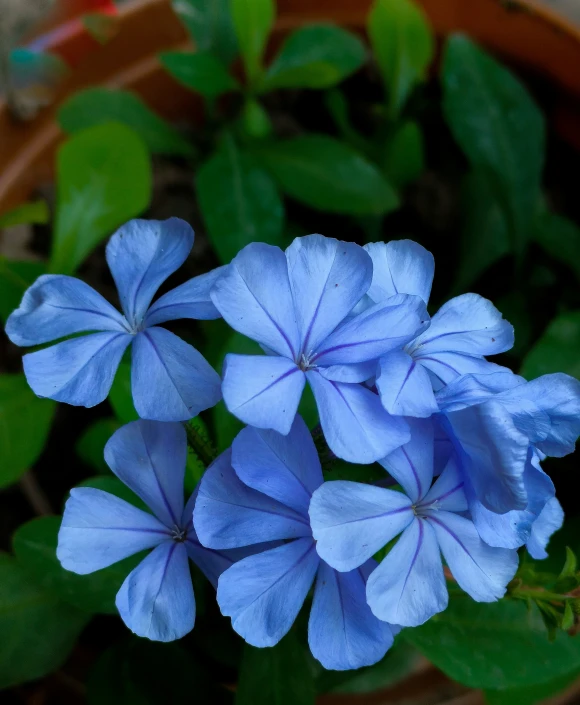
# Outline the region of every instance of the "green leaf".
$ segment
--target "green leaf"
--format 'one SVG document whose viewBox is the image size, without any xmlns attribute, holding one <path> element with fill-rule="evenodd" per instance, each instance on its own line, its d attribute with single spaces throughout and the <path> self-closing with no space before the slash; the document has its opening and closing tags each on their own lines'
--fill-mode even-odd
<svg viewBox="0 0 580 705">
<path fill-rule="evenodd" d="M 414 645 L 437 667 L 453 679 L 469 687 L 497 689 L 524 687 L 553 680 L 580 668 L 580 640 L 559 632 L 553 642 L 549 641 L 542 618 L 535 606 L 530 609 L 521 601 L 504 600 L 489 604 L 473 602 L 466 594 L 451 599 L 447 610 L 434 617 L 421 627 L 404 630 L 403 636 Z"/>
<path fill-rule="evenodd" d="M 97 472 L 106 474 L 110 471 L 104 459 L 104 448 L 107 442 L 113 434 L 121 425 L 120 421 L 114 418 L 100 419 L 89 426 L 76 443 L 76 451 L 80 458 L 88 465 L 92 466 Z"/>
<path fill-rule="evenodd" d="M 564 372 L 580 379 L 580 356 L 578 352 L 580 348 L 580 311 L 573 311 L 562 314 L 552 321 L 539 339 L 524 359 L 520 373 L 527 379 L 533 379 L 541 375 L 557 372 Z"/>
<path fill-rule="evenodd" d="M 237 42 L 229 9 L 229 0 L 172 0 L 172 5 L 174 10 L 184 24 L 191 35 L 198 50 L 203 52 L 210 51 L 225 63 L 230 63 L 237 54 Z"/>
<path fill-rule="evenodd" d="M 580 281 L 580 229 L 575 223 L 560 215 L 545 210 L 537 216 L 533 230 L 533 238 L 552 258 L 569 266 Z"/>
<path fill-rule="evenodd" d="M 324 471 L 324 479 L 327 481 L 338 480 L 345 481 L 343 480 L 370 484 L 388 479 L 388 475 L 383 467 L 377 463 L 373 463 L 369 465 L 362 465 L 351 463 L 337 459 Z"/>
<path fill-rule="evenodd" d="M 126 423 L 139 419 L 139 415 L 135 409 L 132 396 L 131 383 L 131 362 L 123 360 L 120 364 L 116 373 L 108 398 L 119 421 Z"/>
<path fill-rule="evenodd" d="M 188 88 L 209 98 L 213 98 L 230 91 L 240 90 L 239 84 L 229 73 L 226 66 L 210 52 L 167 52 L 160 55 L 161 62 L 172 76 L 180 83 Z"/>
<path fill-rule="evenodd" d="M 0 215 L 0 228 L 6 228 L 23 224 L 47 224 L 50 219 L 50 211 L 47 203 L 42 199 L 37 201 L 23 204 L 15 208 L 4 214 Z"/>
<path fill-rule="evenodd" d="M 368 17 L 367 28 L 373 51 L 386 85 L 389 97 L 389 110 L 392 120 L 397 118 L 414 87 L 425 78 L 427 69 L 433 58 L 435 46 L 433 34 L 426 17 L 420 6 L 411 0 L 376 0 Z"/>
<path fill-rule="evenodd" d="M 262 60 L 267 41 L 274 22 L 275 14 L 274 0 L 230 0 L 230 8 L 233 22 L 244 64 L 248 82 L 251 86 L 258 81 L 262 72 Z"/>
<path fill-rule="evenodd" d="M 29 387 L 24 374 L 0 375 L 0 487 L 6 486 L 15 482 L 35 463 L 42 452 L 47 439 L 56 405 L 52 400 L 38 398 Z"/>
<path fill-rule="evenodd" d="M 577 558 L 573 550 L 568 546 L 566 546 L 566 558 L 564 566 L 559 576 L 559 579 L 564 578 L 575 575 L 578 569 L 578 563 Z"/>
<path fill-rule="evenodd" d="M 92 127 L 77 133 L 60 147 L 57 158 L 57 183 L 58 189 L 56 225 L 50 267 L 51 271 L 67 274 L 73 273 L 89 253 L 106 237 L 128 220 L 142 213 L 149 204 L 152 185 L 151 162 L 146 146 L 137 134 L 125 126 L 118 123 L 108 123 Z"/>
<path fill-rule="evenodd" d="M 42 677 L 58 669 L 66 660 L 80 632 L 87 621 L 87 614 L 60 602 L 52 595 L 33 583 L 14 558 L 4 553 L 0 553 L 0 640 L 0 689 Z"/>
<path fill-rule="evenodd" d="M 196 181 L 198 200 L 210 239 L 222 262 L 228 263 L 241 248 L 254 241 L 266 242 L 275 245 L 283 245 L 283 231 L 284 209 L 276 187 L 270 176 L 257 165 L 246 155 L 240 153 L 232 138 L 228 136 L 223 142 L 220 150 L 198 170 Z"/>
<path fill-rule="evenodd" d="M 266 110 L 261 106 L 259 102 L 249 97 L 244 103 L 243 111 L 240 120 L 241 125 L 243 129 L 243 134 L 252 139 L 264 139 L 272 134 L 273 130 L 272 123 Z"/>
<path fill-rule="evenodd" d="M 541 177 L 544 163 L 545 129 L 543 116 L 523 85 L 505 68 L 466 37 L 456 34 L 448 40 L 444 56 L 442 79 L 444 96 L 443 103 L 444 112 L 452 133 L 473 167 L 484 169 L 492 179 L 496 194 L 506 213 L 515 250 L 520 255 L 524 252 L 539 198 Z"/>
<path fill-rule="evenodd" d="M 375 166 L 350 147 L 330 137 L 319 135 L 306 135 L 287 140 L 254 145 L 252 152 L 258 160 L 271 174 L 289 196 L 319 210 L 357 215 L 374 214 L 384 214 L 397 208 L 399 203 L 397 194 Z"/>
<path fill-rule="evenodd" d="M 562 692 L 576 681 L 580 675 L 580 669 L 541 684 L 525 687 L 518 689 L 490 690 L 485 691 L 485 700 L 488 705 L 535 705 L 544 701 Z"/>
<path fill-rule="evenodd" d="M 62 568 L 56 554 L 61 517 L 46 516 L 34 519 L 20 526 L 13 536 L 13 549 L 20 565 L 33 579 L 35 583 L 48 592 L 52 593 L 61 600 L 77 608 L 90 613 L 103 613 L 116 614 L 115 596 L 127 576 L 140 560 L 141 556 L 132 556 L 109 567 L 89 575 L 78 575 Z"/>
<path fill-rule="evenodd" d="M 291 630 L 279 643 L 270 648 L 256 648 L 245 644 L 235 702 L 239 705 L 314 705 L 315 699 L 314 679 L 304 647 L 297 638 L 295 631 Z"/>
<path fill-rule="evenodd" d="M 268 69 L 260 86 L 260 90 L 264 92 L 282 88 L 299 88 L 322 89 L 332 87 L 359 69 L 365 62 L 366 52 L 363 44 L 355 35 L 341 28 L 330 25 L 311 25 L 294 31 L 285 41 L 280 51 Z"/>
<path fill-rule="evenodd" d="M 403 188 L 418 178 L 425 169 L 424 139 L 420 127 L 416 122 L 406 121 L 400 125 L 387 144 L 384 165 L 385 172 L 391 183 L 397 188 Z"/>
<path fill-rule="evenodd" d="M 136 95 L 130 92 L 96 87 L 77 92 L 63 104 L 58 113 L 58 119 L 61 127 L 65 132 L 72 134 L 93 126 L 113 121 L 124 124 L 136 132 L 152 153 L 192 156 L 195 150 L 192 145 L 169 124 L 157 115 Z"/>
<path fill-rule="evenodd" d="M 0 256 L 0 319 L 5 322 L 14 309 L 18 307 L 27 288 L 40 276 L 46 272 L 46 266 L 43 262 L 29 261 L 12 261 Z"/>
</svg>

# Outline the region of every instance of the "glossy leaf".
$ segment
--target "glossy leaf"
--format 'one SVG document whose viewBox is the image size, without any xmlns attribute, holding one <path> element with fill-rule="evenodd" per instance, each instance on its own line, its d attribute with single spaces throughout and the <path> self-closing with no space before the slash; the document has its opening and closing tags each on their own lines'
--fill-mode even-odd
<svg viewBox="0 0 580 705">
<path fill-rule="evenodd" d="M 172 7 L 191 35 L 199 51 L 209 51 L 226 63 L 232 61 L 237 51 L 237 42 L 233 27 L 229 6 L 229 0 L 172 0 Z"/>
<path fill-rule="evenodd" d="M 120 364 L 114 379 L 108 398 L 117 418 L 123 423 L 128 423 L 139 418 L 133 402 L 131 386 L 131 365 L 129 361 L 123 360 Z"/>
<path fill-rule="evenodd" d="M 325 211 L 357 215 L 372 214 L 384 214 L 397 208 L 399 204 L 397 194 L 375 166 L 350 147 L 330 137 L 321 135 L 306 135 L 287 140 L 257 145 L 253 148 L 253 153 L 260 162 L 272 175 L 286 194 L 314 208 Z"/>
<path fill-rule="evenodd" d="M 557 372 L 563 372 L 580 379 L 580 356 L 578 352 L 580 348 L 580 311 L 573 311 L 562 314 L 552 321 L 541 337 L 525 357 L 520 372 L 526 379 L 533 379 L 541 375 Z"/>
<path fill-rule="evenodd" d="M 18 307 L 27 288 L 40 276 L 46 272 L 46 266 L 43 262 L 31 261 L 13 261 L 0 256 L 0 319 L 5 322 L 12 311 Z"/>
<path fill-rule="evenodd" d="M 88 427 L 78 440 L 75 449 L 80 458 L 88 465 L 98 472 L 107 474 L 110 470 L 104 460 L 104 448 L 107 442 L 114 432 L 120 427 L 121 423 L 116 419 L 111 417 L 98 420 Z"/>
<path fill-rule="evenodd" d="M 112 121 L 122 123 L 136 132 L 152 153 L 192 156 L 194 152 L 193 146 L 172 126 L 153 112 L 137 95 L 127 91 L 109 89 L 97 87 L 84 90 L 76 93 L 63 104 L 58 113 L 58 118 L 61 128 L 66 132 L 71 134 L 93 126 Z"/>
<path fill-rule="evenodd" d="M 67 274 L 73 273 L 89 253 L 118 227 L 130 219 L 141 214 L 149 204 L 152 185 L 151 164 L 146 146 L 135 132 L 118 123 L 107 123 L 92 127 L 75 134 L 60 147 L 57 158 L 57 182 L 58 190 L 56 223 L 50 267 L 51 271 Z"/>
<path fill-rule="evenodd" d="M 485 700 L 488 705 L 535 705 L 544 701 L 557 695 L 573 684 L 577 680 L 580 675 L 580 667 L 579 669 L 542 684 L 530 686 L 518 689 L 490 690 L 485 690 Z"/>
<path fill-rule="evenodd" d="M 299 88 L 322 89 L 332 87 L 360 68 L 365 61 L 366 52 L 363 44 L 355 35 L 341 28 L 330 25 L 311 25 L 297 30 L 287 38 L 278 54 L 266 72 L 261 88 L 262 92 L 282 88 Z"/>
<path fill-rule="evenodd" d="M 254 84 L 259 78 L 262 71 L 262 59 L 268 38 L 274 22 L 275 14 L 275 7 L 274 0 L 230 0 L 230 8 L 234 26 L 249 85 Z"/>
<path fill-rule="evenodd" d="M 190 89 L 210 98 L 214 98 L 224 93 L 240 89 L 238 82 L 229 73 L 226 65 L 209 52 L 167 52 L 160 55 L 161 62 L 171 75 L 180 83 Z"/>
<path fill-rule="evenodd" d="M 398 188 L 403 188 L 417 179 L 421 174 L 425 167 L 424 141 L 420 127 L 416 122 L 408 121 L 402 123 L 392 136 L 387 145 L 384 164 L 385 173 L 393 185 Z"/>
<path fill-rule="evenodd" d="M 36 201 L 23 204 L 1 215 L 0 216 L 0 228 L 5 228 L 23 224 L 47 224 L 50 218 L 50 211 L 47 203 L 43 200 Z"/>
<path fill-rule="evenodd" d="M 241 248 L 254 241 L 260 241 L 275 245 L 282 245 L 284 210 L 276 186 L 268 174 L 246 155 L 242 154 L 231 137 L 227 137 L 218 152 L 198 170 L 196 181 L 198 200 L 209 236 L 222 262 L 228 263 Z"/>
<path fill-rule="evenodd" d="M 42 452 L 48 436 L 56 405 L 52 400 L 38 398 L 29 387 L 23 374 L 0 375 L 0 487 L 6 486 L 15 482 L 29 469 L 33 466 Z"/>
<path fill-rule="evenodd" d="M 554 259 L 565 264 L 570 267 L 580 281 L 580 227 L 570 220 L 563 216 L 547 211 L 539 213 L 534 224 L 533 233 L 534 240 Z"/>
</svg>

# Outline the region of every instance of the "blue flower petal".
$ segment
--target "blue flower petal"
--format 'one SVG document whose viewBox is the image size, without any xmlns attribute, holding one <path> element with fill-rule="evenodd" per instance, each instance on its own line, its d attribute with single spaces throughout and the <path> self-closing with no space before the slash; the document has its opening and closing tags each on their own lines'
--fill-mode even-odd
<svg viewBox="0 0 580 705">
<path fill-rule="evenodd" d="M 109 240 L 106 250 L 106 258 L 118 291 L 124 313 L 131 326 L 138 327 L 142 325 L 149 306 L 153 297 L 163 282 L 184 263 L 192 247 L 194 240 L 194 232 L 186 222 L 176 217 L 163 221 L 135 219 L 122 226 Z"/>
<path fill-rule="evenodd" d="M 383 407 L 377 394 L 359 384 L 347 384 L 327 380 L 315 370 L 307 372 L 307 377 L 313 391 L 317 404 L 322 428 L 327 444 L 336 456 L 350 462 L 368 464 L 379 460 L 409 440 L 410 435 L 406 421 L 402 418 L 389 415 Z"/>
<path fill-rule="evenodd" d="M 210 320 L 220 318 L 220 314 L 211 300 L 210 292 L 218 278 L 223 275 L 226 268 L 223 266 L 193 278 L 162 296 L 149 308 L 143 326 L 148 327 L 172 320 L 185 319 Z"/>
<path fill-rule="evenodd" d="M 372 613 L 366 601 L 366 582 L 361 568 L 347 573 L 339 573 L 321 561 L 318 571 L 308 629 L 308 639 L 311 652 L 326 669 L 341 670 L 353 669 L 372 665 L 381 659 L 393 643 L 393 635 L 390 625 L 377 619 Z"/>
<path fill-rule="evenodd" d="M 232 261 L 223 274 L 217 281 L 211 293 L 211 298 L 219 312 L 231 327 L 280 355 L 297 361 L 300 350 L 300 341 L 288 275 L 288 269 L 285 255 L 279 248 L 261 243 L 252 243 L 244 248 Z"/>
<path fill-rule="evenodd" d="M 77 406 L 93 407 L 103 401 L 109 393 L 117 368 L 126 349 L 133 340 L 133 336 L 125 333 L 108 333 L 102 332 L 67 340 L 39 351 L 25 355 L 23 359 L 24 372 L 31 389 L 40 397 L 45 397 Z"/>
<path fill-rule="evenodd" d="M 331 381 L 349 383 L 362 383 L 374 379 L 377 369 L 377 360 L 371 360 L 353 364 L 341 364 L 318 368 L 317 371 L 326 379 Z"/>
<path fill-rule="evenodd" d="M 19 307 L 9 317 L 6 324 L 6 334 L 14 344 L 21 346 L 37 345 L 80 332 L 91 331 L 129 332 L 128 325 L 124 317 L 90 286 L 81 280 L 72 277 L 59 275 L 43 275 L 26 291 Z"/>
<path fill-rule="evenodd" d="M 436 389 L 451 382 L 459 377 L 470 374 L 489 375 L 500 373 L 508 373 L 514 375 L 509 369 L 488 361 L 482 356 L 445 351 L 431 352 L 420 349 L 413 354 L 413 359 L 430 373 Z"/>
<path fill-rule="evenodd" d="M 437 392 L 436 397 L 440 410 L 446 412 L 459 411 L 468 407 L 483 403 L 493 397 L 509 390 L 525 384 L 526 380 L 508 370 L 481 375 L 470 374 L 459 377 Z"/>
<path fill-rule="evenodd" d="M 318 348 L 323 341 L 350 312 L 367 291 L 372 279 L 372 262 L 362 248 L 355 244 L 340 241 L 315 234 L 295 239 L 286 252 L 290 284 L 294 300 L 302 350 L 307 355 Z"/>
<path fill-rule="evenodd" d="M 449 602 L 438 543 L 434 532 L 428 522 L 422 519 L 415 519 L 405 530 L 397 542 L 378 567 L 370 576 L 367 583 L 367 599 L 372 612 L 380 619 L 405 626 L 417 626 L 424 623 L 435 614 L 444 610 Z"/>
<path fill-rule="evenodd" d="M 526 544 L 526 548 L 532 557 L 538 560 L 547 558 L 548 554 L 546 548 L 552 534 L 561 528 L 564 520 L 564 513 L 557 499 L 554 497 L 547 502 L 539 516 L 532 525 L 530 537 Z"/>
<path fill-rule="evenodd" d="M 140 497 L 169 529 L 180 526 L 184 504 L 184 493 L 183 488 L 187 455 L 187 442 L 185 430 L 181 423 L 165 423 L 140 420 L 129 423 L 117 430 L 106 444 L 104 451 L 105 460 L 117 477 Z"/>
<path fill-rule="evenodd" d="M 87 574 L 102 569 L 142 550 L 156 546 L 169 536 L 167 528 L 153 516 L 106 492 L 91 488 L 73 488 L 66 504 L 58 539 L 57 556 L 64 568 L 79 574 Z"/>
<path fill-rule="evenodd" d="M 309 512 L 313 535 L 317 543 L 317 551 L 321 558 L 334 568 L 341 571 L 349 571 L 360 566 L 408 526 L 414 517 L 411 500 L 402 493 L 378 487 L 347 481 L 333 481 L 325 483 L 313 493 Z"/>
<path fill-rule="evenodd" d="M 182 421 L 196 416 L 202 411 L 214 406 L 221 398 L 221 381 L 217 373 L 197 350 L 177 336 L 163 328 L 153 327 L 145 330 L 136 336 L 132 352 L 132 363 L 131 376 L 133 400 L 138 414 L 143 418 L 161 421 Z"/>
<path fill-rule="evenodd" d="M 297 414 L 289 433 L 285 436 L 276 432 L 247 427 L 238 434 L 232 445 L 232 464 L 240 480 L 246 485 L 293 509 L 307 519 L 311 493 L 323 483 L 322 471 L 317 451 L 307 426 L 301 417 Z"/>
<path fill-rule="evenodd" d="M 385 355 L 379 362 L 376 384 L 383 406 L 390 414 L 413 417 L 427 418 L 438 411 L 430 377 L 426 369 L 402 350 L 396 350 Z"/>
<path fill-rule="evenodd" d="M 289 432 L 295 417 L 305 384 L 305 375 L 293 361 L 283 357 L 271 356 L 256 356 L 229 354 L 225 357 L 222 386 L 224 401 L 229 411 L 245 423 L 258 428 L 273 429 L 284 435 Z"/>
<path fill-rule="evenodd" d="M 278 539 L 288 539 L 311 535 L 310 525 L 306 519 L 289 507 L 243 484 L 231 466 L 231 450 L 226 450 L 206 471 L 200 483 L 193 516 L 195 529 L 202 544 L 208 548 L 223 549 L 236 548 Z"/>
<path fill-rule="evenodd" d="M 289 630 L 295 620 L 314 579 L 319 563 L 314 544 L 311 538 L 302 538 L 239 561 L 221 575 L 218 583 L 217 600 L 223 615 L 232 617 L 232 628 L 250 644 L 257 647 L 267 647 L 275 645 Z"/>
<path fill-rule="evenodd" d="M 369 254 L 373 262 L 373 278 L 368 294 L 373 301 L 378 302 L 400 293 L 420 296 L 426 304 L 429 300 L 435 267 L 433 255 L 420 245 L 410 240 L 400 240 L 387 243 L 368 243 L 364 248 Z"/>
<path fill-rule="evenodd" d="M 189 569 L 187 553 L 184 544 L 171 541 L 167 541 L 160 545 L 150 554 L 129 574 L 118 592 L 116 603 L 121 617 L 129 629 L 139 636 L 148 638 L 155 641 L 168 642 L 181 638 L 193 629 L 195 618 L 195 599 Z"/>
<path fill-rule="evenodd" d="M 449 459 L 447 464 L 442 473 L 421 502 L 422 506 L 434 505 L 438 509 L 442 509 L 452 512 L 464 512 L 468 510 L 468 503 L 465 491 L 464 479 L 456 457 L 453 455 Z"/>
</svg>

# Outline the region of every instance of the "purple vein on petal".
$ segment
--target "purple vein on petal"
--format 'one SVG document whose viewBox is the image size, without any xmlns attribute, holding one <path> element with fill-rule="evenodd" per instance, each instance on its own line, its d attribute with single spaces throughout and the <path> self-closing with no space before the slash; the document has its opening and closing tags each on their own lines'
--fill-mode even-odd
<svg viewBox="0 0 580 705">
<path fill-rule="evenodd" d="M 432 504 L 436 502 L 441 501 L 447 498 L 460 489 L 465 485 L 462 481 L 461 483 L 444 493 L 444 494 L 429 501 L 429 503 L 424 505 L 419 504 L 418 507 L 425 506 L 423 507 L 428 507 Z"/>
<path fill-rule="evenodd" d="M 157 472 L 152 459 L 150 451 L 145 438 L 141 431 L 141 434 L 143 441 L 147 454 L 160 495 L 172 521 L 176 527 L 179 523 L 175 514 L 171 506 L 163 488 L 157 475 Z"/>
<path fill-rule="evenodd" d="M 297 372 L 301 372 L 300 368 L 296 366 L 292 369 L 287 371 L 278 378 L 272 382 L 267 386 L 255 394 L 236 408 L 238 409 L 253 401 L 255 399 L 267 391 L 287 377 Z"/>
<path fill-rule="evenodd" d="M 410 466 L 417 488 L 418 497 L 421 498 L 423 494 L 423 491 L 420 479 L 415 467 L 405 448 L 403 446 L 401 449 Z"/>
</svg>

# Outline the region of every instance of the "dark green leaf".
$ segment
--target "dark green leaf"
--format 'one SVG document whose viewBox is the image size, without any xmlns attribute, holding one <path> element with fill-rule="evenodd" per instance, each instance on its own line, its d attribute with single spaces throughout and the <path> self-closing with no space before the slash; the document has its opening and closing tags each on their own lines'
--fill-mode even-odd
<svg viewBox="0 0 580 705">
<path fill-rule="evenodd" d="M 191 493 L 195 488 L 211 461 L 215 455 L 215 451 L 206 423 L 199 417 L 194 417 L 188 421 L 186 425 L 188 430 L 188 451 L 186 467 L 185 484 L 186 492 Z M 195 442 L 195 447 L 191 447 L 193 442 Z M 206 462 L 202 459 L 206 457 Z"/>
<path fill-rule="evenodd" d="M 172 5 L 174 10 L 186 27 L 194 40 L 196 47 L 201 51 L 209 51 L 226 63 L 232 61 L 237 52 L 237 44 L 229 8 L 229 0 L 172 0 Z"/>
<path fill-rule="evenodd" d="M 266 110 L 261 106 L 259 102 L 249 97 L 245 102 L 241 119 L 241 123 L 243 128 L 244 134 L 253 139 L 263 139 L 271 135 L 273 131 L 272 123 Z"/>
<path fill-rule="evenodd" d="M 529 611 L 523 602 L 507 600 L 489 604 L 473 602 L 466 594 L 451 599 L 446 611 L 434 617 L 421 627 L 404 630 L 403 635 L 431 661 L 451 678 L 469 687 L 498 689 L 524 687 L 553 680 L 580 668 L 580 640 L 559 632 L 553 642 L 549 641 L 543 621 L 538 611 L 533 606 Z"/>
<path fill-rule="evenodd" d="M 301 643 L 292 629 L 278 644 L 270 648 L 256 648 L 249 645 L 245 645 L 235 703 L 241 705 L 315 705 L 315 689 L 313 677 L 305 651 L 305 647 Z"/>
<path fill-rule="evenodd" d="M 400 125 L 387 144 L 384 166 L 386 174 L 393 185 L 398 188 L 402 188 L 414 181 L 420 176 L 425 167 L 424 143 L 422 133 L 418 124 L 412 121 L 407 121 Z"/>
<path fill-rule="evenodd" d="M 60 602 L 52 595 L 33 583 L 28 575 L 18 564 L 16 559 L 4 553 L 0 553 L 0 656 L 0 689 L 42 677 L 58 669 L 66 660 L 78 636 L 88 619 L 87 614 Z"/>
<path fill-rule="evenodd" d="M 319 135 L 306 135 L 283 141 L 256 145 L 252 151 L 260 162 L 272 175 L 288 195 L 318 210 L 357 215 L 372 214 L 384 214 L 397 208 L 399 204 L 397 194 L 375 166 L 350 147 L 330 137 Z"/>
<path fill-rule="evenodd" d="M 230 7 L 235 31 L 245 67 L 248 82 L 252 85 L 259 79 L 262 71 L 262 58 L 267 41 L 274 22 L 275 14 L 274 0 L 230 0 Z"/>
<path fill-rule="evenodd" d="M 337 87 L 326 92 L 324 96 L 325 104 L 343 139 L 361 153 L 368 155 L 373 153 L 374 148 L 353 126 L 350 120 L 349 111 L 349 105 L 343 92 Z"/>
<path fill-rule="evenodd" d="M 117 420 L 113 418 L 100 419 L 91 425 L 83 434 L 76 443 L 76 451 L 83 461 L 100 473 L 106 473 L 111 472 L 104 460 L 104 448 L 107 442 L 116 430 L 120 427 L 121 423 Z"/>
<path fill-rule="evenodd" d="M 23 374 L 0 375 L 0 488 L 13 483 L 33 465 L 41 454 L 47 439 L 56 405 L 52 400 L 38 398 L 29 387 Z"/>
<path fill-rule="evenodd" d="M 214 98 L 224 93 L 235 90 L 240 88 L 238 82 L 230 75 L 226 66 L 210 52 L 167 52 L 160 55 L 161 62 L 172 76 L 183 85 L 210 98 Z"/>
<path fill-rule="evenodd" d="M 275 185 L 269 176 L 247 156 L 240 153 L 232 138 L 228 136 L 224 141 L 220 150 L 198 170 L 196 182 L 199 204 L 211 240 L 222 262 L 227 263 L 236 255 L 239 250 L 251 242 L 258 241 L 279 245 L 283 243 L 283 206 Z"/>
<path fill-rule="evenodd" d="M 5 322 L 12 311 L 18 307 L 27 288 L 40 276 L 46 272 L 46 266 L 43 262 L 29 261 L 12 261 L 0 256 L 0 319 Z"/>
<path fill-rule="evenodd" d="M 344 480 L 365 483 L 373 483 L 387 480 L 390 477 L 383 467 L 377 463 L 366 465 L 360 465 L 337 459 L 327 468 L 325 468 L 324 477 L 325 481 L 338 480 Z"/>
<path fill-rule="evenodd" d="M 193 146 L 170 125 L 156 114 L 136 95 L 130 92 L 96 87 L 77 92 L 63 104 L 58 113 L 59 123 L 64 131 L 71 134 L 90 127 L 112 121 L 121 123 L 134 130 L 140 137 L 152 153 L 192 156 L 194 152 Z"/>
<path fill-rule="evenodd" d="M 484 170 L 491 176 L 497 195 L 508 217 L 511 235 L 517 252 L 522 253 L 531 234 L 531 226 L 540 194 L 540 182 L 544 163 L 545 131 L 543 116 L 523 85 L 506 69 L 466 37 L 456 34 L 448 40 L 444 56 L 442 77 L 444 94 L 443 107 L 447 121 L 456 140 L 473 166 Z"/>
<path fill-rule="evenodd" d="M 330 25 L 311 25 L 297 30 L 286 39 L 279 53 L 267 71 L 260 88 L 263 92 L 283 88 L 299 88 L 322 89 L 332 87 L 360 68 L 365 62 L 366 52 L 363 44 L 355 35 L 341 28 Z"/>
<path fill-rule="evenodd" d="M 573 222 L 564 217 L 545 210 L 538 215 L 534 224 L 533 235 L 535 241 L 541 245 L 550 256 L 570 267 L 580 280 L 580 228 Z"/>
<path fill-rule="evenodd" d="M 425 78 L 426 71 L 434 56 L 434 38 L 427 19 L 419 5 L 411 0 L 376 0 L 368 18 L 367 27 L 373 51 L 386 85 L 389 97 L 389 110 L 392 118 L 396 119 L 414 87 Z"/>
<path fill-rule="evenodd" d="M 485 700 L 488 705 L 535 705 L 557 695 L 577 680 L 580 675 L 580 669 L 545 683 L 518 689 L 490 690 L 485 690 Z"/>
<path fill-rule="evenodd" d="M 49 222 L 50 216 L 50 211 L 47 203 L 43 200 L 27 203 L 13 209 L 6 213 L 0 215 L 0 228 L 5 228 L 23 224 L 45 224 Z"/>
<path fill-rule="evenodd" d="M 139 418 L 133 403 L 131 387 L 131 363 L 123 360 L 120 364 L 114 379 L 109 396 L 109 400 L 117 417 L 121 422 L 126 423 L 135 420 Z"/>
<path fill-rule="evenodd" d="M 562 314 L 553 320 L 540 338 L 524 359 L 520 373 L 528 379 L 533 379 L 541 375 L 559 372 L 564 372 L 580 379 L 580 356 L 578 352 L 580 348 L 580 310 Z"/>
<path fill-rule="evenodd" d="M 566 546 L 566 558 L 564 566 L 560 574 L 559 578 L 563 578 L 575 575 L 578 569 L 578 563 L 577 558 L 573 550 L 568 546 Z"/>
<path fill-rule="evenodd" d="M 90 575 L 78 575 L 61 567 L 56 555 L 56 551 L 61 517 L 46 516 L 34 519 L 20 526 L 13 536 L 13 549 L 20 566 L 33 578 L 35 583 L 61 600 L 77 608 L 90 613 L 116 613 L 115 596 L 127 576 L 139 561 L 140 557 L 131 557 Z"/>
<path fill-rule="evenodd" d="M 72 273 L 92 250 L 106 237 L 128 220 L 142 213 L 149 204 L 152 186 L 151 163 L 146 146 L 137 134 L 120 123 L 106 123 L 78 132 L 60 147 L 57 158 L 58 208 L 50 267 L 51 271 L 68 274 Z"/>
</svg>

